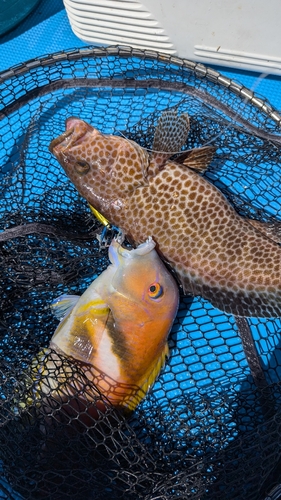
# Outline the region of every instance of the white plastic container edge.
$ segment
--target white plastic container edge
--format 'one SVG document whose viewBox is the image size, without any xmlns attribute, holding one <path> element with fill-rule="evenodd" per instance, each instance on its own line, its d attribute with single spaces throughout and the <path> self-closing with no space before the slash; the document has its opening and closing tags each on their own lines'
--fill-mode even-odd
<svg viewBox="0 0 281 500">
<path fill-rule="evenodd" d="M 127 45 L 144 49 L 151 49 L 200 62 L 281 75 L 281 31 L 280 27 L 281 11 L 281 0 L 197 0 L 147 0 L 143 1 L 135 0 L 63 0 L 73 32 L 86 43 L 106 45 Z"/>
</svg>

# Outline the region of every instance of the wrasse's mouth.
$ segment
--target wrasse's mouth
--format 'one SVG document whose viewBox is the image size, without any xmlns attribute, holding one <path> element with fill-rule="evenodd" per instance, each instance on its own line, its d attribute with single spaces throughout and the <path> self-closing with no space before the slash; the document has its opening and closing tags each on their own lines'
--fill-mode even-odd
<svg viewBox="0 0 281 500">
<path fill-rule="evenodd" d="M 52 140 L 49 146 L 49 149 L 51 153 L 54 153 L 54 148 L 62 143 L 67 138 L 72 135 L 74 131 L 74 127 L 66 131 L 58 137 Z"/>
</svg>

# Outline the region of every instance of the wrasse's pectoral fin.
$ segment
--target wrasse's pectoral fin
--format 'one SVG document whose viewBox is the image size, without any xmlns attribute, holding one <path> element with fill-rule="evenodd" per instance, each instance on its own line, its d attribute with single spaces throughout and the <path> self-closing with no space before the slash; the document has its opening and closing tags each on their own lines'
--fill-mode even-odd
<svg viewBox="0 0 281 500">
<path fill-rule="evenodd" d="M 53 313 L 56 318 L 61 321 L 70 313 L 77 303 L 80 297 L 81 296 L 73 295 L 61 295 L 52 302 L 51 306 L 50 306 Z"/>
<path fill-rule="evenodd" d="M 154 383 L 166 361 L 169 355 L 169 350 L 168 343 L 166 343 L 159 357 L 151 371 L 151 365 L 147 371 L 147 372 L 143 378 L 143 382 L 140 383 L 140 389 L 132 396 L 128 402 L 126 400 L 126 408 L 130 411 L 134 411 L 135 409 L 147 393 L 149 389 Z"/>
<path fill-rule="evenodd" d="M 179 116 L 174 108 L 163 112 L 158 122 L 155 132 L 152 150 L 152 161 L 156 163 L 160 168 L 165 162 L 170 157 L 177 152 L 181 151 L 182 147 L 186 142 L 190 127 L 190 124 L 188 114 L 183 114 Z"/>
<path fill-rule="evenodd" d="M 265 235 L 268 238 L 279 244 L 281 244 L 281 222 L 277 221 L 271 222 L 262 222 L 255 219 L 246 219 L 249 224 L 250 224 Z"/>
<path fill-rule="evenodd" d="M 203 173 L 206 171 L 214 156 L 216 151 L 216 148 L 212 146 L 204 146 L 206 147 L 196 148 L 187 151 L 178 156 L 175 161 L 187 167 L 195 170 L 201 173 Z"/>
<path fill-rule="evenodd" d="M 97 292 L 93 291 L 91 295 L 91 300 L 79 303 L 74 313 L 65 317 L 58 326 L 50 342 L 50 348 L 63 353 L 67 356 L 71 356 L 77 360 L 87 363 L 92 363 L 98 345 L 104 333 L 107 329 L 108 318 L 111 313 L 108 306 Z"/>
</svg>

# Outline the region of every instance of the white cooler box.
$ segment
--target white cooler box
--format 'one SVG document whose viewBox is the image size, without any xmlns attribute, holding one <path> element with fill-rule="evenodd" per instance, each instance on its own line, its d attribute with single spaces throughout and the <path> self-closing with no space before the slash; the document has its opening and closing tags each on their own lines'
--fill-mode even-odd
<svg viewBox="0 0 281 500">
<path fill-rule="evenodd" d="M 91 44 L 110 45 L 127 45 L 143 49 L 150 49 L 209 64 L 216 64 L 266 73 L 281 74 L 281 0 L 166 0 L 75 0 L 63 0 L 73 32 L 82 40 Z"/>
</svg>

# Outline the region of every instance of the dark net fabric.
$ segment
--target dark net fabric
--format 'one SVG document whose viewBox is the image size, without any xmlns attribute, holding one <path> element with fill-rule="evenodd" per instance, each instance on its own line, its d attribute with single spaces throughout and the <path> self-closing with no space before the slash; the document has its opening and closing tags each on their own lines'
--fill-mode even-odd
<svg viewBox="0 0 281 500">
<path fill-rule="evenodd" d="M 1 467 L 0 498 L 25 499 L 133 499 L 262 500 L 279 480 L 281 445 L 281 379 L 280 319 L 248 319 L 242 328 L 231 315 L 226 315 L 201 298 L 182 296 L 178 315 L 169 339 L 170 357 L 153 388 L 131 416 L 126 417 L 115 411 L 84 374 L 83 365 L 58 355 L 50 374 L 46 363 L 55 353 L 46 349 L 58 323 L 48 306 L 62 293 L 81 294 L 108 265 L 107 249 L 101 249 L 96 236 L 102 228 L 48 149 L 50 141 L 63 132 L 65 119 L 70 116 L 80 117 L 106 133 L 123 134 L 147 148 L 151 148 L 156 124 L 163 110 L 174 106 L 190 115 L 191 127 L 186 149 L 213 143 L 217 149 L 215 159 L 204 175 L 219 187 L 241 215 L 270 223 L 277 234 L 281 215 L 281 144 L 280 115 L 265 101 L 236 83 L 201 65 L 158 54 L 121 48 L 87 48 L 58 54 L 26 63 L 0 75 L 1 107 L 0 259 L 1 279 L 0 314 L 0 405 Z M 67 374 L 63 387 L 71 403 L 52 397 L 51 390 L 58 368 Z M 98 410 L 101 400 L 106 407 L 105 413 Z"/>
</svg>

